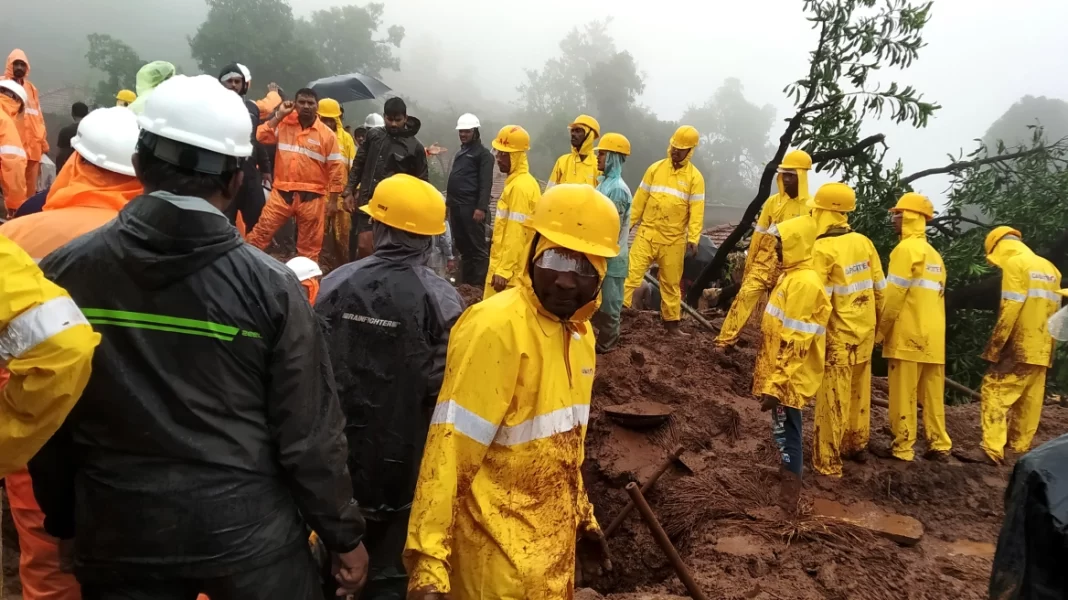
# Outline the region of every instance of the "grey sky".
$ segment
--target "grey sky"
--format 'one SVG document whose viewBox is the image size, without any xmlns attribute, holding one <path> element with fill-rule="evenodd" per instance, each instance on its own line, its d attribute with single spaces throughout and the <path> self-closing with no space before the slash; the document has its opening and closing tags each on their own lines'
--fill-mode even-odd
<svg viewBox="0 0 1068 600">
<path fill-rule="evenodd" d="M 741 78 L 751 102 L 776 105 L 780 119 L 789 114 L 790 106 L 781 91 L 788 82 L 803 75 L 815 36 L 803 17 L 801 0 L 748 0 L 744 2 L 619 0 L 607 3 L 542 0 L 527 3 L 480 0 L 385 0 L 385 24 L 403 24 L 408 32 L 400 54 L 402 61 L 430 45 L 439 49 L 441 66 L 445 72 L 469 73 L 485 97 L 504 102 L 513 102 L 525 69 L 541 67 L 545 59 L 558 53 L 557 43 L 573 27 L 608 15 L 614 18 L 610 31 L 620 49 L 630 50 L 647 77 L 642 101 L 664 119 L 678 119 L 689 104 L 702 104 L 728 76 Z M 1063 77 L 1066 45 L 1056 27 L 1068 19 L 1068 3 L 1064 0 L 935 0 L 932 20 L 923 33 L 928 44 L 911 70 L 883 75 L 916 87 L 944 107 L 924 131 L 873 121 L 865 133 L 885 132 L 893 159 L 902 158 L 907 172 L 945 163 L 945 154 L 975 146 L 973 141 L 1016 100 L 1027 94 L 1068 99 L 1068 78 Z M 59 60 L 84 62 L 85 33 L 108 33 L 126 41 L 144 56 L 151 56 L 155 45 L 180 50 L 191 69 L 185 40 L 207 12 L 201 0 L 173 0 L 147 9 L 139 2 L 40 0 L 20 5 L 18 25 L 10 18 L 0 23 L 0 37 L 8 47 L 21 46 L 33 57 L 49 50 L 49 61 L 35 64 L 36 78 Z M 290 0 L 298 16 L 345 0 Z M 937 198 L 945 186 L 945 179 L 930 178 L 918 184 L 921 190 Z M 49 34 L 50 26 L 77 34 L 58 39 Z"/>
</svg>

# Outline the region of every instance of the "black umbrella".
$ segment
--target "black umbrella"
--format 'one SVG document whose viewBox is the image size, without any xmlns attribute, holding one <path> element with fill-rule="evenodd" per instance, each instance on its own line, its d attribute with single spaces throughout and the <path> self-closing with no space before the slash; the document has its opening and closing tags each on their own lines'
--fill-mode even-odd
<svg viewBox="0 0 1068 600">
<path fill-rule="evenodd" d="M 362 100 L 380 98 L 392 89 L 376 78 L 356 73 L 350 74 L 333 76 L 319 79 L 310 83 L 308 87 L 316 91 L 320 98 L 331 98 L 341 103 Z"/>
</svg>

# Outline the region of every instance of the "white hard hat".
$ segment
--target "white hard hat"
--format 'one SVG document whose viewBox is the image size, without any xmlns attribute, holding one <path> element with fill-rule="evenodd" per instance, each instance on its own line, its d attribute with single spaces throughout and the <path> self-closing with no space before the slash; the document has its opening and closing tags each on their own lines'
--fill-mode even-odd
<svg viewBox="0 0 1068 600">
<path fill-rule="evenodd" d="M 191 158 L 184 149 L 191 146 L 225 157 L 249 157 L 253 152 L 251 122 L 243 100 L 210 75 L 187 76 L 177 75 L 159 84 L 147 99 L 143 112 L 137 119 L 142 131 L 142 143 L 149 145 L 155 155 L 162 160 L 204 173 L 221 173 L 234 167 L 220 157 L 202 153 L 189 165 Z M 145 132 L 178 143 L 173 146 L 159 144 L 156 137 L 145 138 Z"/>
<path fill-rule="evenodd" d="M 474 114 L 466 113 L 459 117 L 456 128 L 458 130 L 466 130 L 478 128 L 480 127 L 480 121 Z"/>
<path fill-rule="evenodd" d="M 28 102 L 28 97 L 25 88 L 14 80 L 6 79 L 4 80 L 0 80 L 0 87 L 8 89 L 14 92 L 18 98 L 20 98 L 24 106 Z"/>
<path fill-rule="evenodd" d="M 240 63 L 235 63 L 238 68 L 241 72 L 246 82 L 247 83 L 251 82 L 251 74 L 248 68 L 244 65 Z"/>
<path fill-rule="evenodd" d="M 320 276 L 323 274 L 320 267 L 315 261 L 303 256 L 297 256 L 287 262 L 286 266 L 295 273 L 299 280 L 303 281 L 310 278 Z"/>
<path fill-rule="evenodd" d="M 385 123 L 383 118 L 380 114 L 376 113 L 370 113 L 366 118 L 364 123 L 364 127 L 370 128 L 377 127 L 384 127 Z"/>
<path fill-rule="evenodd" d="M 107 170 L 131 177 L 135 176 L 132 160 L 132 156 L 135 151 L 139 134 L 139 129 L 136 115 L 126 108 L 118 106 L 93 110 L 79 123 L 76 136 L 72 138 L 71 145 L 80 156 L 92 164 Z"/>
</svg>

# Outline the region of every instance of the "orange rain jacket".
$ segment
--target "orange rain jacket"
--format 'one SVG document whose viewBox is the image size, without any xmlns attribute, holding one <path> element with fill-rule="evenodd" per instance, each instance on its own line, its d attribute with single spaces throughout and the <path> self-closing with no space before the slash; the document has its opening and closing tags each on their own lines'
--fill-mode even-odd
<svg viewBox="0 0 1068 600">
<path fill-rule="evenodd" d="M 254 102 L 259 111 L 261 121 L 266 121 L 277 106 L 282 103 L 282 98 L 277 92 L 271 91 L 266 94 L 265 97 Z"/>
<path fill-rule="evenodd" d="M 8 55 L 3 78 L 7 79 L 14 79 L 13 64 L 17 59 L 27 63 L 27 73 L 21 84 L 25 88 L 28 98 L 23 117 L 19 125 L 19 132 L 23 141 L 23 145 L 29 161 L 39 162 L 42 155 L 48 152 L 49 148 L 44 118 L 40 107 L 38 90 L 29 80 L 30 64 L 26 55 L 21 49 L 15 49 Z"/>
<path fill-rule="evenodd" d="M 274 188 L 283 191 L 302 191 L 324 196 L 329 193 L 339 193 L 343 191 L 347 164 L 339 146 L 335 134 L 318 119 L 308 128 L 302 128 L 295 111 L 284 118 L 276 129 L 272 129 L 269 122 L 260 125 L 257 131 L 257 139 L 260 143 L 277 146 L 274 164 Z"/>
<path fill-rule="evenodd" d="M 19 102 L 5 96 L 0 96 L 0 190 L 3 194 L 5 205 L 9 210 L 16 210 L 26 199 L 28 194 L 25 176 L 27 164 L 27 154 L 23 145 L 18 125 L 18 118 Z"/>
</svg>

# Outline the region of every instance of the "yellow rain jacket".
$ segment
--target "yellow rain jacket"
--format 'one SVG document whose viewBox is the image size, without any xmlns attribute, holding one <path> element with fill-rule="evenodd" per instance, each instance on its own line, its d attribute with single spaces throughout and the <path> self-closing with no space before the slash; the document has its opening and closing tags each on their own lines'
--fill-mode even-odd
<svg viewBox="0 0 1068 600">
<path fill-rule="evenodd" d="M 586 184 L 596 187 L 600 173 L 597 167 L 597 158 L 593 150 L 595 143 L 595 136 L 588 127 L 582 126 L 587 129 L 588 135 L 581 148 L 577 150 L 573 147 L 569 153 L 559 157 L 555 164 L 548 181 L 547 188 L 551 187 L 557 184 L 568 183 Z"/>
<path fill-rule="evenodd" d="M 29 256 L 6 237 L 0 236 L 0 317 L 0 368 L 0 392 L 0 478 L 22 467 L 56 431 L 68 415 L 88 382 L 94 348 L 100 343 L 100 336 L 92 330 L 84 316 L 65 291 L 47 280 Z"/>
<path fill-rule="evenodd" d="M 818 234 L 814 252 L 816 270 L 820 275 L 834 308 L 828 325 L 827 346 L 827 364 L 854 365 L 870 361 L 876 337 L 876 327 L 883 304 L 886 284 L 880 258 L 874 244 L 864 235 L 851 231 L 846 214 L 815 208 L 811 216 L 816 220 Z"/>
<path fill-rule="evenodd" d="M 629 251 L 629 270 L 624 286 L 624 306 L 630 307 L 634 292 L 641 285 L 645 274 L 654 262 L 659 266 L 658 276 L 662 299 L 661 314 L 664 322 L 675 322 L 681 319 L 681 286 L 687 243 L 698 243 L 703 225 L 705 186 L 703 176 L 691 162 L 692 149 L 678 170 L 674 166 L 669 145 L 667 158 L 651 165 L 645 174 L 632 203 L 630 229 L 640 223 L 634 242 Z"/>
<path fill-rule="evenodd" d="M 326 236 L 323 243 L 332 246 L 332 252 L 336 260 L 341 262 L 336 267 L 348 260 L 351 223 L 351 216 L 343 209 L 343 198 L 339 195 L 337 202 L 337 211 L 334 215 L 325 219 Z M 338 144 L 338 149 L 344 160 L 345 166 L 343 177 L 343 183 L 347 185 L 348 177 L 357 152 L 357 147 L 353 138 L 345 129 L 340 118 L 333 118 L 336 124 L 336 137 Z"/>
<path fill-rule="evenodd" d="M 587 320 L 596 310 L 596 301 L 590 302 L 565 323 L 543 309 L 532 288 L 524 258 L 519 285 L 469 308 L 452 329 L 444 381 L 431 423 L 410 518 L 404 560 L 409 576 L 409 590 L 432 588 L 453 600 L 500 599 L 556 600 L 573 597 L 576 534 L 599 529 L 580 474 L 596 362 L 594 333 Z M 606 259 L 588 256 L 603 279 Z M 535 255 L 555 245 L 542 237 Z M 523 256 L 531 256 L 529 242 Z"/>
<path fill-rule="evenodd" d="M 1045 367 L 1052 366 L 1054 343 L 1047 326 L 1049 318 L 1059 309 L 1062 298 L 1059 294 L 1061 274 L 1052 263 L 1036 254 L 1020 240 L 1003 239 L 996 246 L 988 258 L 991 263 L 1002 269 L 1002 293 L 998 320 L 982 358 L 994 364 L 1005 358 L 1010 358 L 1013 362 Z"/>
<path fill-rule="evenodd" d="M 783 221 L 810 213 L 806 205 L 809 199 L 808 169 L 794 169 L 798 176 L 798 198 L 792 198 L 785 192 L 781 174 L 775 176 L 779 192 L 769 197 L 764 203 L 751 239 L 741 286 L 728 312 L 716 341 L 720 345 L 730 345 L 736 342 L 742 329 L 749 320 L 751 315 L 764 293 L 776 284 L 779 274 L 778 258 L 775 252 L 776 241 L 775 236 L 767 234 L 770 229 Z"/>
<path fill-rule="evenodd" d="M 851 231 L 846 213 L 816 208 L 811 213 L 816 222 L 818 234 L 814 252 L 816 270 L 831 301 L 832 311 L 827 328 L 826 359 L 824 378 L 817 397 L 814 417 L 813 466 L 821 475 L 842 476 L 842 456 L 851 456 L 866 449 L 870 438 L 871 358 L 886 285 L 879 256 L 872 242 L 861 234 Z"/>
<path fill-rule="evenodd" d="M 902 240 L 891 253 L 885 298 L 877 342 L 883 340 L 883 358 L 931 364 L 945 364 L 945 313 L 944 300 L 946 273 L 942 258 L 926 240 L 926 219 L 921 215 L 905 210 L 902 214 Z"/>
<path fill-rule="evenodd" d="M 524 267 L 521 263 L 525 258 L 526 247 L 534 232 L 523 225 L 541 195 L 540 187 L 536 180 L 529 172 L 527 152 L 513 152 L 511 156 L 511 168 L 498 203 L 494 220 L 488 272 L 484 292 L 484 299 L 488 299 L 496 293 L 491 284 L 494 274 L 501 276 L 508 280 L 508 287 L 515 287 L 519 282 L 519 277 Z"/>
<path fill-rule="evenodd" d="M 983 355 L 992 364 L 984 377 L 981 390 L 982 440 L 981 447 L 992 460 L 999 463 L 1004 460 L 1004 448 L 1007 441 L 1018 454 L 1029 450 L 1039 424 L 1045 395 L 1046 371 L 1052 366 L 1054 341 L 1048 329 L 1048 321 L 1060 307 L 1062 297 L 1059 293 L 1061 274 L 1052 263 L 1036 254 L 1021 241 L 1013 239 L 1001 239 L 987 259 L 1002 270 L 1002 294 L 998 320 Z"/>
<path fill-rule="evenodd" d="M 819 275 L 814 269 L 813 251 L 816 237 L 816 221 L 810 217 L 804 216 L 782 222 L 769 232 L 777 231 L 782 240 L 783 267 L 784 275 L 772 292 L 762 322 L 763 344 L 755 366 L 753 391 L 755 395 L 768 394 L 777 398 L 783 406 L 801 409 L 815 397 L 823 377 L 827 325 L 831 312 L 831 305 Z"/>
</svg>

